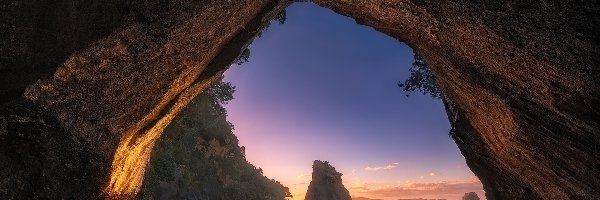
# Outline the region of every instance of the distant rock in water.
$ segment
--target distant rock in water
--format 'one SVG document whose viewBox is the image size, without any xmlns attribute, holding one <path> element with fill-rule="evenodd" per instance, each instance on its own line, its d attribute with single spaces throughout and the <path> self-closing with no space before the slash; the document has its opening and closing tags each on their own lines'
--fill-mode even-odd
<svg viewBox="0 0 600 200">
<path fill-rule="evenodd" d="M 341 178 L 342 174 L 336 171 L 334 167 L 330 165 L 328 161 L 315 160 L 313 164 L 312 180 L 309 185 L 305 200 L 352 200 L 352 199 L 347 189 L 343 186 Z"/>
<path fill-rule="evenodd" d="M 480 200 L 480 199 L 477 194 L 478 193 L 472 192 L 468 192 L 470 193 L 465 193 L 463 197 L 462 196 L 462 200 Z"/>
</svg>

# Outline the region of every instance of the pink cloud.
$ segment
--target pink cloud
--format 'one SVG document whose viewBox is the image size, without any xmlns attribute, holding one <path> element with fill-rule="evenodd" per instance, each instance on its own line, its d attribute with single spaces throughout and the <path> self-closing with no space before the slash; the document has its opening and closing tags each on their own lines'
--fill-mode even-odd
<svg viewBox="0 0 600 200">
<path fill-rule="evenodd" d="M 381 166 L 373 167 L 368 166 L 365 168 L 363 169 L 366 171 L 375 171 L 386 170 L 390 170 L 398 167 L 399 163 L 391 163 L 393 164 L 389 164 L 385 166 Z"/>
</svg>

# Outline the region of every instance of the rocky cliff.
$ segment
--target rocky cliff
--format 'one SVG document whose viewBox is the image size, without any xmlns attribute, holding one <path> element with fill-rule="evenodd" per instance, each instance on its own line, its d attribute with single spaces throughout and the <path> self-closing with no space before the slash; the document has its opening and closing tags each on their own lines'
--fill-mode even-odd
<svg viewBox="0 0 600 200">
<path fill-rule="evenodd" d="M 218 77 L 251 39 L 257 30 L 289 2 L 272 0 L 206 1 L 172 0 L 150 1 L 45 1 L 8 0 L 0 2 L 0 171 L 0 198 L 77 198 L 126 197 L 137 193 L 154 143 L 175 114 L 212 81 Z M 600 123 L 600 35 L 600 5 L 595 1 L 450 1 L 412 0 L 372 1 L 314 0 L 319 4 L 408 43 L 424 57 L 445 94 L 457 110 L 454 139 L 470 167 L 483 183 L 487 199 L 600 199 Z"/>
<path fill-rule="evenodd" d="M 342 174 L 336 171 L 334 167 L 329 164 L 329 162 L 325 161 L 315 160 L 313 163 L 312 179 L 308 187 L 306 195 L 305 200 L 352 200 L 352 199 L 348 191 L 342 183 Z"/>
<path fill-rule="evenodd" d="M 283 200 L 286 196 L 290 196 L 289 190 L 278 182 L 264 176 L 261 169 L 254 166 L 246 160 L 244 148 L 239 146 L 237 137 L 232 132 L 233 125 L 226 120 L 227 113 L 223 105 L 233 98 L 234 87 L 227 83 L 217 82 L 195 98 L 184 108 L 164 131 L 163 135 L 158 139 L 154 148 L 145 174 L 141 192 L 144 199 L 187 199 L 206 200 L 210 199 L 219 200 Z"/>
<path fill-rule="evenodd" d="M 357 23 L 368 25 L 391 36 L 405 41 L 421 54 L 431 68 L 444 94 L 455 107 L 455 133 L 453 137 L 471 169 L 482 180 L 487 199 L 600 199 L 600 164 L 600 87 L 600 37 L 597 33 L 600 29 L 600 3 L 588 1 L 555 2 L 541 1 L 466 1 L 461 0 L 449 2 L 424 0 L 372 1 L 350 1 L 314 0 L 319 4 L 356 19 Z"/>
<path fill-rule="evenodd" d="M 122 198 L 133 196 L 139 191 L 146 165 L 155 142 L 171 119 L 195 96 L 222 73 L 258 32 L 261 26 L 282 10 L 290 2 L 269 0 L 223 1 L 196 1 L 180 0 L 158 1 L 89 1 L 85 0 L 36 2 L 20 0 L 9 0 L 0 2 L 0 101 L 3 111 L 0 115 L 0 162 L 2 166 L 0 173 L 0 199 L 39 199 L 84 199 L 109 197 Z"/>
</svg>

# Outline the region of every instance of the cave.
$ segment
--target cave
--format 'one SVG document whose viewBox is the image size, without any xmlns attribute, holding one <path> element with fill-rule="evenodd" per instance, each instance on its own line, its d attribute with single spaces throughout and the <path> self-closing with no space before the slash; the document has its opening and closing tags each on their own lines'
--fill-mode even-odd
<svg viewBox="0 0 600 200">
<path fill-rule="evenodd" d="M 135 197 L 143 177 L 144 169 L 155 140 L 178 112 L 195 96 L 221 75 L 265 24 L 292 1 L 283 0 L 207 1 L 169 0 L 165 1 L 79 1 L 38 3 L 20 0 L 10 0 L 0 4 L 0 105 L 0 178 L 0 198 L 124 198 Z M 482 180 L 487 199 L 600 199 L 600 176 L 600 97 L 598 65 L 600 61 L 600 4 L 593 2 L 487 1 L 483 2 L 408 0 L 374 2 L 334 0 L 314 0 L 317 4 L 407 43 L 420 52 L 430 66 L 442 90 L 453 106 L 454 139 L 470 168 Z"/>
</svg>

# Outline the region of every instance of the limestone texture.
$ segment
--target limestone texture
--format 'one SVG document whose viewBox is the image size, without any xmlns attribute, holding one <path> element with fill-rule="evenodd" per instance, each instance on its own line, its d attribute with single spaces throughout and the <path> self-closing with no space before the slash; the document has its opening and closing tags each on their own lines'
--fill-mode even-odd
<svg viewBox="0 0 600 200">
<path fill-rule="evenodd" d="M 0 199 L 58 199 L 131 198 L 137 194 L 152 147 L 164 128 L 187 103 L 220 75 L 254 37 L 259 29 L 290 2 L 273 0 L 199 1 L 188 0 L 102 1 L 47 1 L 7 0 L 0 3 Z M 600 4 L 596 1 L 525 1 L 343 0 L 315 0 L 314 2 L 409 44 L 425 58 L 453 109 L 450 118 L 454 125 L 453 137 L 470 167 L 483 183 L 487 199 L 600 199 L 600 33 Z"/>
<path fill-rule="evenodd" d="M 148 159 L 155 141 L 172 118 L 195 96 L 211 82 L 219 78 L 221 74 L 247 45 L 260 28 L 289 3 L 288 1 L 259 0 L 233 1 L 192 1 L 188 0 L 150 1 L 52 1 L 38 2 L 19 0 L 9 0 L 0 2 L 0 92 L 3 111 L 0 115 L 0 162 L 3 166 L 0 172 L 0 199 L 47 199 L 134 198 L 139 191 Z M 73 153 L 80 157 L 65 156 Z M 72 182 L 69 178 L 82 180 Z"/>
</svg>

